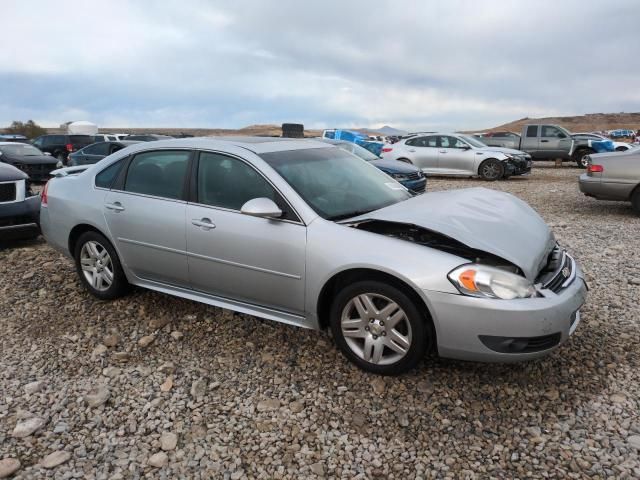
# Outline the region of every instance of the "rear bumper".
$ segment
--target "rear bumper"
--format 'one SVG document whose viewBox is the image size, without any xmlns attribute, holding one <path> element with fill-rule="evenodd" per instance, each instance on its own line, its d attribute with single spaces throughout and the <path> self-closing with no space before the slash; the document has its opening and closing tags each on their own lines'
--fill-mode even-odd
<svg viewBox="0 0 640 480">
<path fill-rule="evenodd" d="M 437 336 L 438 352 L 442 357 L 476 361 L 495 362 L 508 362 L 528 360 L 545 356 L 567 340 L 574 332 L 580 321 L 579 310 L 585 301 L 587 289 L 582 272 L 576 264 L 576 274 L 573 282 L 557 294 L 549 290 L 541 290 L 541 297 L 528 299 L 508 300 L 485 299 L 432 291 L 425 292 L 430 301 Z"/>
<path fill-rule="evenodd" d="M 579 188 L 581 192 L 588 196 L 603 200 L 625 201 L 629 201 L 631 193 L 636 185 L 623 183 L 608 182 L 600 177 L 589 176 L 585 173 L 580 176 L 579 183 Z"/>
<path fill-rule="evenodd" d="M 9 240 L 32 237 L 38 235 L 40 231 L 39 222 L 40 198 L 37 194 L 20 202 L 0 204 L 0 240 Z"/>
</svg>

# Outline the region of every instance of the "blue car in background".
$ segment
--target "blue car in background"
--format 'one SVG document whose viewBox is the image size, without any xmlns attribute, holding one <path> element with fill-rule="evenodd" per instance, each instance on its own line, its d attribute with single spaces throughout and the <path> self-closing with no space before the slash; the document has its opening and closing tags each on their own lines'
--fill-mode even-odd
<svg viewBox="0 0 640 480">
<path fill-rule="evenodd" d="M 382 159 L 368 150 L 354 143 L 343 140 L 335 140 L 322 138 L 321 141 L 334 145 L 342 149 L 352 153 L 375 166 L 382 171 L 396 180 L 408 189 L 416 193 L 423 193 L 426 188 L 426 177 L 422 171 L 413 165 L 399 161 Z"/>
</svg>

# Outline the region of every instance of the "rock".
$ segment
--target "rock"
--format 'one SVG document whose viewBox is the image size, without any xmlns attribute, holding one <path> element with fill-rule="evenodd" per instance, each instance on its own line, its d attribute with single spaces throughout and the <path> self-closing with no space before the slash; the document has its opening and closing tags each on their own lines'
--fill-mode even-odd
<svg viewBox="0 0 640 480">
<path fill-rule="evenodd" d="M 159 372 L 166 374 L 172 374 L 175 372 L 176 368 L 173 362 L 165 362 L 165 363 L 161 365 L 158 369 Z"/>
<path fill-rule="evenodd" d="M 115 352 L 112 354 L 112 358 L 116 361 L 123 362 L 127 361 L 131 358 L 131 354 L 127 352 Z"/>
<path fill-rule="evenodd" d="M 173 331 L 170 335 L 172 339 L 177 340 L 175 341 L 182 339 L 183 337 L 183 333 L 179 331 Z"/>
<path fill-rule="evenodd" d="M 558 390 L 554 388 L 547 390 L 544 394 L 545 398 L 549 399 L 547 400 L 553 401 L 558 400 L 560 395 Z"/>
<path fill-rule="evenodd" d="M 0 479 L 3 479 L 9 477 L 19 470 L 21 466 L 20 460 L 13 458 L 5 458 L 0 461 Z"/>
<path fill-rule="evenodd" d="M 163 392 L 166 392 L 170 391 L 173 385 L 173 376 L 168 376 L 165 380 L 160 386 L 160 390 Z"/>
<path fill-rule="evenodd" d="M 177 435 L 171 432 L 165 432 L 160 436 L 160 441 L 161 449 L 165 451 L 170 451 L 175 449 L 177 444 L 177 439 L 178 441 Z"/>
<path fill-rule="evenodd" d="M 318 476 L 324 476 L 324 466 L 322 463 L 318 462 L 311 465 L 310 468 L 313 473 Z"/>
<path fill-rule="evenodd" d="M 410 422 L 407 413 L 403 412 L 399 413 L 398 412 L 397 418 L 398 424 L 402 427 L 408 427 Z"/>
<path fill-rule="evenodd" d="M 29 436 L 44 426 L 46 422 L 43 418 L 39 417 L 32 417 L 19 421 L 16 425 L 11 436 L 18 438 L 24 438 Z"/>
<path fill-rule="evenodd" d="M 614 394 L 613 394 L 609 397 L 612 402 L 618 404 L 626 402 L 627 398 L 625 394 L 620 393 L 616 393 Z"/>
<path fill-rule="evenodd" d="M 633 285 L 640 285 L 640 277 L 636 277 L 629 279 L 629 283 Z"/>
<path fill-rule="evenodd" d="M 85 396 L 85 400 L 89 407 L 94 408 L 102 405 L 106 403 L 109 398 L 110 394 L 109 389 L 105 386 L 99 386 L 94 388 Z"/>
<path fill-rule="evenodd" d="M 153 335 L 149 335 L 147 336 L 143 336 L 143 337 L 139 339 L 138 344 L 140 347 L 144 348 L 151 344 L 155 340 L 155 336 Z"/>
<path fill-rule="evenodd" d="M 293 413 L 298 413 L 304 410 L 304 403 L 300 401 L 294 401 L 289 404 L 289 410 Z"/>
<path fill-rule="evenodd" d="M 27 395 L 31 395 L 36 393 L 40 391 L 44 385 L 44 382 L 40 381 L 36 381 L 28 383 L 24 386 L 24 390 Z"/>
<path fill-rule="evenodd" d="M 638 450 L 640 450 L 640 435 L 632 435 L 627 438 L 627 442 L 634 448 Z"/>
<path fill-rule="evenodd" d="M 196 399 L 201 398 L 206 394 L 207 388 L 207 383 L 205 379 L 200 379 L 193 382 L 190 391 L 191 396 Z"/>
<path fill-rule="evenodd" d="M 259 412 L 271 411 L 279 409 L 281 405 L 281 402 L 277 399 L 266 399 L 268 400 L 263 400 L 259 402 L 258 401 L 257 407 L 256 407 Z"/>
<path fill-rule="evenodd" d="M 170 319 L 166 318 L 159 318 L 157 317 L 149 321 L 149 326 L 151 329 L 158 330 L 170 323 Z"/>
<path fill-rule="evenodd" d="M 168 465 L 168 457 L 166 453 L 164 452 L 158 452 L 150 457 L 148 460 L 148 464 L 154 467 L 158 468 L 162 468 Z"/>
<path fill-rule="evenodd" d="M 91 358 L 94 359 L 104 354 L 108 349 L 105 344 L 100 344 L 96 347 L 95 347 L 91 354 Z"/>
<path fill-rule="evenodd" d="M 366 422 L 366 417 L 363 415 L 359 413 L 355 413 L 352 417 L 352 423 L 358 427 L 362 427 Z"/>
<path fill-rule="evenodd" d="M 71 458 L 71 453 L 67 451 L 60 450 L 47 455 L 41 462 L 42 467 L 49 469 L 53 468 L 66 462 Z"/>
<path fill-rule="evenodd" d="M 28 280 L 34 277 L 35 273 L 34 271 L 31 271 L 24 274 L 23 273 L 22 279 L 24 280 Z"/>
<path fill-rule="evenodd" d="M 111 334 L 103 337 L 103 344 L 108 347 L 116 347 L 119 342 L 119 336 L 115 334 Z"/>
<path fill-rule="evenodd" d="M 107 377 L 110 378 L 114 378 L 120 375 L 121 371 L 121 368 L 111 366 L 104 369 L 103 368 L 102 374 Z"/>
<path fill-rule="evenodd" d="M 371 385 L 373 389 L 373 390 L 377 395 L 381 395 L 384 393 L 386 386 L 385 382 L 383 378 L 379 376 L 377 376 L 371 381 Z"/>
</svg>

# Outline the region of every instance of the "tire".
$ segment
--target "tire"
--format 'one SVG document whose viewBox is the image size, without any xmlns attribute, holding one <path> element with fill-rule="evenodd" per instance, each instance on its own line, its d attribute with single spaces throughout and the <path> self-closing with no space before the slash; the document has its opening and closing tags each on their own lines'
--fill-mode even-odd
<svg viewBox="0 0 640 480">
<path fill-rule="evenodd" d="M 83 286 L 92 294 L 101 300 L 110 300 L 118 298 L 126 294 L 130 288 L 116 252 L 110 242 L 100 233 L 93 231 L 87 231 L 80 236 L 75 246 L 74 257 L 78 275 Z M 90 282 L 90 278 L 95 279 Z M 112 283 L 108 283 L 110 278 Z"/>
<path fill-rule="evenodd" d="M 572 157 L 578 166 L 582 168 L 586 168 L 587 166 L 587 162 L 586 157 L 589 155 L 596 153 L 594 150 L 590 149 L 580 149 L 574 153 Z"/>
<path fill-rule="evenodd" d="M 617 147 L 615 150 L 619 152 L 627 151 L 628 149 L 624 147 Z"/>
<path fill-rule="evenodd" d="M 495 159 L 488 159 L 483 161 L 479 167 L 478 172 L 479 176 L 483 179 L 487 181 L 495 181 L 503 178 L 505 171 L 504 165 L 499 161 Z"/>
<path fill-rule="evenodd" d="M 404 158 L 398 158 L 397 161 L 403 162 L 408 164 L 413 165 L 413 164 L 410 159 Z"/>
<path fill-rule="evenodd" d="M 631 196 L 631 202 L 632 208 L 636 214 L 640 215 L 640 187 L 636 187 Z"/>
<path fill-rule="evenodd" d="M 330 326 L 337 345 L 347 359 L 365 371 L 383 375 L 396 375 L 401 374 L 415 367 L 431 347 L 433 340 L 432 330 L 430 321 L 409 296 L 394 286 L 378 281 L 360 281 L 349 285 L 340 291 L 333 300 L 330 312 Z M 389 308 L 388 312 L 383 311 L 385 307 Z"/>
</svg>

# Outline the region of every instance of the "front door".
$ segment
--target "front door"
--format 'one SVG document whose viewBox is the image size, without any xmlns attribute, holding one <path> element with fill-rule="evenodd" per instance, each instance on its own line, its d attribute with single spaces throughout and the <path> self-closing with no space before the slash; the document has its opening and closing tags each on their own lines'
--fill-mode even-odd
<svg viewBox="0 0 640 480">
<path fill-rule="evenodd" d="M 221 297 L 295 313 L 302 313 L 304 309 L 304 292 L 306 237 L 306 227 L 270 183 L 250 165 L 237 158 L 217 153 L 201 152 L 197 164 L 197 200 L 187 206 L 187 241 L 188 263 L 191 285 L 193 289 Z M 275 201 L 284 212 L 283 218 L 277 219 L 252 217 L 241 213 L 240 208 L 250 199 L 266 197 Z"/>
<path fill-rule="evenodd" d="M 546 158 L 562 158 L 567 156 L 570 150 L 572 139 L 564 132 L 555 126 L 549 125 L 542 125 L 540 132 L 540 149 Z"/>
<path fill-rule="evenodd" d="M 185 223 L 186 203 L 184 196 L 184 188 L 191 152 L 159 150 L 135 155 L 128 166 L 122 185 L 116 185 L 105 197 L 103 208 L 105 218 L 122 260 L 133 273 L 140 278 L 184 287 L 188 287 L 188 272 L 187 268 Z"/>
<path fill-rule="evenodd" d="M 458 174 L 473 175 L 477 174 L 475 167 L 475 161 L 476 153 L 468 144 L 457 137 L 442 135 L 437 138 L 439 143 L 438 169 L 440 173 L 457 175 Z"/>
</svg>

